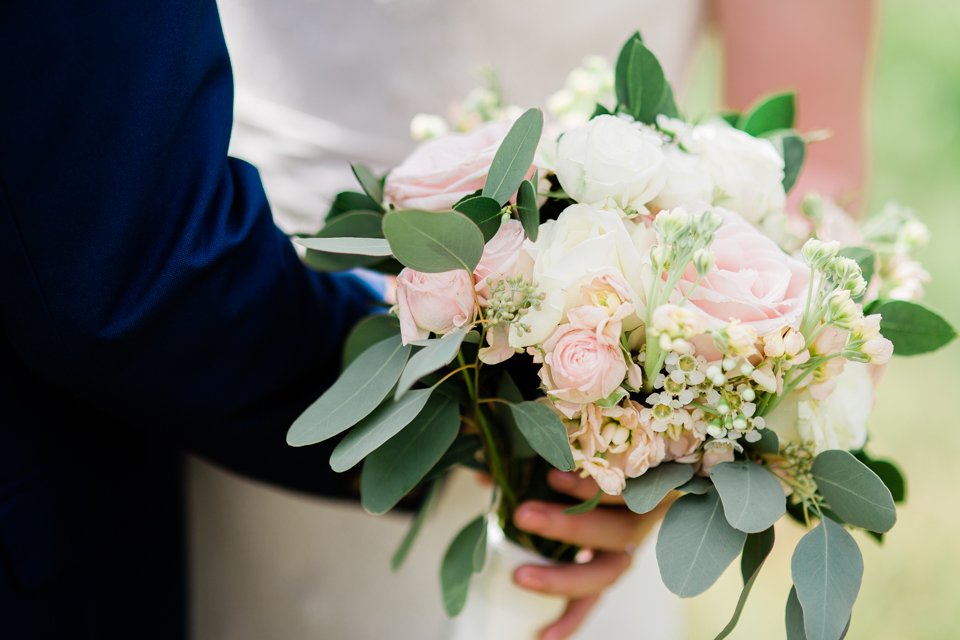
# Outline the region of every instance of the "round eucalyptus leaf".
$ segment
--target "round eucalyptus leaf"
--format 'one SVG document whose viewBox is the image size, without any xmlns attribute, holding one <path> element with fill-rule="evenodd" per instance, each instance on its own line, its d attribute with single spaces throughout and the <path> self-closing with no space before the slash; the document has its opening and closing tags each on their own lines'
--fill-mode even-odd
<svg viewBox="0 0 960 640">
<path fill-rule="evenodd" d="M 762 465 L 748 461 L 736 461 L 717 464 L 711 471 L 711 478 L 723 502 L 724 512 L 729 523 L 735 528 L 748 533 L 757 533 L 770 527 L 782 517 L 786 511 L 786 500 L 782 486 L 775 476 Z"/>
</svg>

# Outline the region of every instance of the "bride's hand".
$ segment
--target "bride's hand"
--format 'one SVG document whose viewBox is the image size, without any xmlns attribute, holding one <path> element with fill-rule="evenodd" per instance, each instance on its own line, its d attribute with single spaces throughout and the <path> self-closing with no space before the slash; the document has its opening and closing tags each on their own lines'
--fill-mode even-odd
<svg viewBox="0 0 960 640">
<path fill-rule="evenodd" d="M 525 565 L 515 570 L 514 579 L 518 585 L 531 590 L 569 598 L 568 606 L 562 616 L 541 632 L 541 640 L 558 640 L 569 638 L 581 624 L 607 588 L 614 584 L 630 565 L 633 552 L 662 518 L 671 500 L 667 500 L 650 513 L 640 516 L 624 508 L 622 498 L 604 494 L 600 507 L 590 512 L 574 515 L 565 513 L 566 505 L 531 500 L 520 505 L 515 514 L 515 524 L 528 532 L 577 545 L 592 551 L 592 558 L 582 563 L 553 566 Z M 556 490 L 583 500 L 591 499 L 599 489 L 592 479 L 581 479 L 576 474 L 551 471 L 548 482 Z"/>
</svg>

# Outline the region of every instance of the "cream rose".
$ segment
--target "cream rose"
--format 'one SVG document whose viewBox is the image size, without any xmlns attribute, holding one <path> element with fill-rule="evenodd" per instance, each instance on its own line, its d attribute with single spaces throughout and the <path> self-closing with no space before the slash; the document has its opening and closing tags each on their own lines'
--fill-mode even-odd
<svg viewBox="0 0 960 640">
<path fill-rule="evenodd" d="M 401 209 L 419 209 L 431 211 L 448 210 L 463 197 L 483 187 L 494 155 L 510 128 L 510 123 L 498 121 L 486 124 L 471 132 L 443 135 L 424 142 L 398 166 L 389 173 L 384 185 L 385 200 Z"/>
<path fill-rule="evenodd" d="M 611 202 L 622 209 L 642 210 L 660 191 L 665 181 L 662 141 L 658 135 L 643 125 L 632 123 L 616 116 L 598 116 L 582 126 L 564 133 L 559 140 L 556 152 L 556 175 L 565 192 L 578 203 L 601 204 Z"/>
<path fill-rule="evenodd" d="M 688 303 L 704 312 L 708 319 L 708 328 L 720 328 L 735 319 L 742 326 L 753 330 L 752 334 L 762 336 L 798 323 L 803 311 L 811 271 L 805 264 L 787 255 L 772 241 L 731 210 L 715 208 L 724 221 L 715 234 L 711 249 L 716 258 L 716 264 L 696 287 L 697 275 L 693 268 L 688 269 L 679 283 L 680 290 L 686 293 L 692 290 Z"/>
<path fill-rule="evenodd" d="M 456 270 L 438 273 L 423 273 L 405 267 L 397 277 L 397 309 L 403 344 L 427 338 L 431 332 L 441 335 L 470 322 L 475 312 L 474 280 L 466 271 Z"/>
<path fill-rule="evenodd" d="M 511 327 L 510 344 L 515 347 L 525 347 L 543 342 L 563 319 L 568 309 L 580 304 L 580 286 L 606 275 L 613 276 L 626 284 L 632 298 L 631 302 L 638 311 L 642 310 L 644 300 L 640 294 L 652 277 L 648 264 L 648 254 L 656 236 L 644 226 L 624 219 L 620 214 L 591 205 L 577 204 L 566 208 L 555 221 L 542 224 L 537 241 L 525 243 L 525 250 L 533 260 L 532 279 L 545 298 L 539 309 L 531 309 L 522 318 L 531 331 L 520 332 L 516 326 Z"/>
<path fill-rule="evenodd" d="M 785 397 L 776 408 L 765 416 L 766 427 L 774 430 L 782 443 L 791 442 L 804 443 L 813 447 L 816 454 L 828 449 L 858 450 L 865 445 L 867 434 L 867 423 L 874 400 L 874 391 L 869 365 L 848 361 L 842 373 L 835 379 L 836 387 L 830 395 L 818 402 L 808 390 L 796 391 Z"/>
<path fill-rule="evenodd" d="M 784 161 L 770 141 L 756 138 L 723 122 L 709 122 L 694 127 L 684 134 L 682 140 L 684 148 L 701 158 L 703 168 L 712 180 L 715 188 L 714 203 L 736 211 L 753 224 L 759 223 L 769 215 L 781 216 L 785 210 L 786 196 L 782 183 L 784 175 Z"/>
<path fill-rule="evenodd" d="M 714 186 L 712 179 L 702 166 L 702 161 L 698 156 L 690 154 L 673 145 L 666 145 L 663 150 L 665 158 L 665 184 L 651 204 L 652 209 L 672 209 L 678 207 L 684 207 L 691 211 L 713 203 Z"/>
</svg>

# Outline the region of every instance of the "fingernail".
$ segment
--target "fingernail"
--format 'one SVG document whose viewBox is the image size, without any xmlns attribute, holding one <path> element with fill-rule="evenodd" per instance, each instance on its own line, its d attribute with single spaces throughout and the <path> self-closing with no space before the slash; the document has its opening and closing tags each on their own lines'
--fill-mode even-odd
<svg viewBox="0 0 960 640">
<path fill-rule="evenodd" d="M 545 585 L 544 581 L 537 574 L 536 570 L 528 568 L 522 567 L 516 571 L 514 578 L 517 583 L 524 587 L 536 589 L 542 589 Z"/>
<path fill-rule="evenodd" d="M 521 528 L 528 529 L 542 529 L 548 526 L 550 521 L 550 515 L 548 511 L 537 505 L 526 504 L 519 507 L 515 515 L 516 522 Z"/>
</svg>

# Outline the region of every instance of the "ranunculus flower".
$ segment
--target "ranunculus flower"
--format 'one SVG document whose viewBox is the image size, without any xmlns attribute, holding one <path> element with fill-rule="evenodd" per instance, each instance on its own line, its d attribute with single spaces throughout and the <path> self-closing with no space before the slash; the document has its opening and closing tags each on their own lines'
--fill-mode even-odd
<svg viewBox="0 0 960 640">
<path fill-rule="evenodd" d="M 581 303 L 581 286 L 603 276 L 612 276 L 625 283 L 631 294 L 631 303 L 640 311 L 643 301 L 641 294 L 652 277 L 647 263 L 649 250 L 655 240 L 653 232 L 642 225 L 624 219 L 620 214 L 590 205 L 578 204 L 566 208 L 556 220 L 542 224 L 537 241 L 525 243 L 525 249 L 534 261 L 532 280 L 545 297 L 539 309 L 530 309 L 522 318 L 531 331 L 520 333 L 515 326 L 511 328 L 510 344 L 515 347 L 525 347 L 543 342 L 563 319 L 566 311 Z"/>
<path fill-rule="evenodd" d="M 502 223 L 499 230 L 486 244 L 480 261 L 474 271 L 478 294 L 483 302 L 489 295 L 490 285 L 499 280 L 511 277 L 516 274 L 518 268 L 523 269 L 525 261 L 521 259 L 523 253 L 522 248 L 525 237 L 522 225 L 519 221 L 511 219 Z"/>
<path fill-rule="evenodd" d="M 569 416 L 577 411 L 571 406 L 592 403 L 607 397 L 622 383 L 627 374 L 627 365 L 617 339 L 612 339 L 606 334 L 598 331 L 596 327 L 580 321 L 579 315 L 572 311 L 571 316 L 572 321 L 557 328 L 543 346 L 542 366 L 540 376 L 548 394 L 560 402 L 557 407 Z M 619 338 L 619 321 L 610 321 L 607 328 Z"/>
<path fill-rule="evenodd" d="M 563 134 L 557 145 L 556 175 L 565 192 L 578 203 L 601 204 L 611 202 L 621 209 L 642 210 L 660 191 L 665 181 L 662 141 L 658 135 L 643 125 L 632 123 L 615 116 L 598 116 L 586 124 Z"/>
<path fill-rule="evenodd" d="M 423 273 L 405 267 L 397 277 L 397 300 L 402 340 L 404 344 L 427 338 L 431 332 L 442 335 L 471 321 L 476 309 L 473 278 L 466 271 L 456 270 L 438 273 Z"/>
<path fill-rule="evenodd" d="M 716 263 L 699 284 L 693 287 L 698 278 L 694 269 L 689 267 L 678 286 L 685 293 L 693 289 L 688 302 L 706 314 L 710 328 L 719 328 L 734 320 L 755 330 L 755 335 L 765 335 L 798 323 L 803 312 L 810 273 L 808 266 L 784 253 L 775 243 L 752 226 L 736 213 L 720 208 L 715 208 L 723 218 L 723 223 L 715 234 L 711 248 L 716 258 Z M 699 340 L 697 346 L 702 350 L 707 346 Z M 702 353 L 710 360 L 712 354 Z"/>
<path fill-rule="evenodd" d="M 498 121 L 488 123 L 468 133 L 457 133 L 440 136 L 422 143 L 397 167 L 390 172 L 385 182 L 384 189 L 385 200 L 399 208 L 438 211 L 451 209 L 457 201 L 483 187 L 493 158 L 511 125 L 507 122 Z"/>
<path fill-rule="evenodd" d="M 723 122 L 706 122 L 682 133 L 683 148 L 700 157 L 703 167 L 712 180 L 715 188 L 713 203 L 736 211 L 753 224 L 757 224 L 770 215 L 784 215 L 786 196 L 782 183 L 784 175 L 784 161 L 770 141 L 756 138 Z"/>
<path fill-rule="evenodd" d="M 828 449 L 858 450 L 865 444 L 867 435 L 867 423 L 874 400 L 874 390 L 869 365 L 848 361 L 841 374 L 836 379 L 836 389 L 823 400 L 815 400 L 807 389 L 790 393 L 773 411 L 764 416 L 766 427 L 775 430 L 781 443 L 796 442 L 812 445 L 816 454 Z"/>
<path fill-rule="evenodd" d="M 651 204 L 652 208 L 667 209 L 683 207 L 691 211 L 713 203 L 714 189 L 712 178 L 704 169 L 700 157 L 686 152 L 674 145 L 666 145 L 663 150 L 665 158 L 664 172 L 666 177 L 665 184 Z"/>
</svg>

